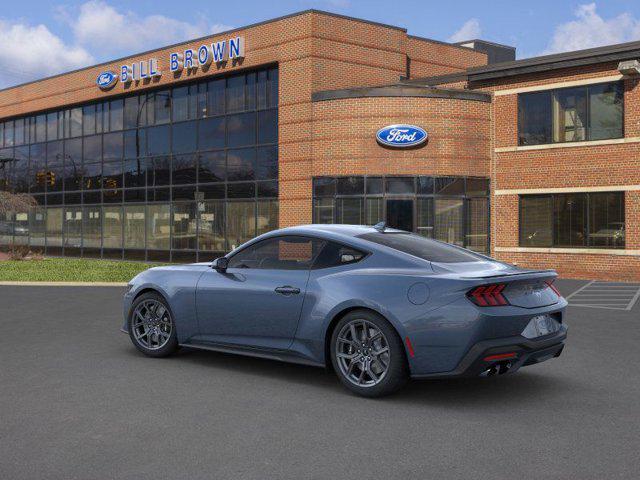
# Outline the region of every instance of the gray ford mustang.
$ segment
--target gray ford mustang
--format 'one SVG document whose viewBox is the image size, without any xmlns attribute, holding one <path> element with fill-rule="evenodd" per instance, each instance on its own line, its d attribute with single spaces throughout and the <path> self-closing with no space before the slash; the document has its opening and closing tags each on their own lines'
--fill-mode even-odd
<svg viewBox="0 0 640 480">
<path fill-rule="evenodd" d="M 556 272 L 520 269 L 461 248 L 402 231 L 385 228 L 384 223 L 376 226 L 316 225 L 285 228 L 259 236 L 212 263 L 156 267 L 139 274 L 130 283 L 124 299 L 124 330 L 141 353 L 158 358 L 173 353 L 181 346 L 226 352 L 332 368 L 346 387 L 362 396 L 381 396 L 398 390 L 408 379 L 462 376 L 486 376 L 502 374 L 561 355 L 566 337 L 564 314 L 567 303 L 553 285 Z"/>
</svg>

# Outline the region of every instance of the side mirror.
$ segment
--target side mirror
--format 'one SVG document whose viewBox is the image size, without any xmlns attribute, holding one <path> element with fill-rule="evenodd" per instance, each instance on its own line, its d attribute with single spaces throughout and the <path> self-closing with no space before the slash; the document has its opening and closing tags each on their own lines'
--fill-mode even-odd
<svg viewBox="0 0 640 480">
<path fill-rule="evenodd" d="M 213 261 L 212 268 L 221 273 L 223 273 L 227 271 L 229 260 L 225 257 L 220 257 Z"/>
</svg>

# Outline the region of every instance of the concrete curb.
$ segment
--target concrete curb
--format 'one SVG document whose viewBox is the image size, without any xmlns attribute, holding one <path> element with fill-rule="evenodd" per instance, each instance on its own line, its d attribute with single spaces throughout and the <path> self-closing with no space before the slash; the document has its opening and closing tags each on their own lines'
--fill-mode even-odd
<svg viewBox="0 0 640 480">
<path fill-rule="evenodd" d="M 42 282 L 32 281 L 28 282 L 8 281 L 0 281 L 0 286 L 28 286 L 51 287 L 126 287 L 128 283 L 110 282 Z"/>
</svg>

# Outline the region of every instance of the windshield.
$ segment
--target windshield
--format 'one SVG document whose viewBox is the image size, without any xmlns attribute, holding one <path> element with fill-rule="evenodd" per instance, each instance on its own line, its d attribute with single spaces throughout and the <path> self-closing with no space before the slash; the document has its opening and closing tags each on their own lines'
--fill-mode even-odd
<svg viewBox="0 0 640 480">
<path fill-rule="evenodd" d="M 373 242 L 420 258 L 431 262 L 446 263 L 479 262 L 487 259 L 472 252 L 441 242 L 423 237 L 417 234 L 403 233 L 386 233 L 376 232 L 359 235 L 358 238 Z"/>
</svg>

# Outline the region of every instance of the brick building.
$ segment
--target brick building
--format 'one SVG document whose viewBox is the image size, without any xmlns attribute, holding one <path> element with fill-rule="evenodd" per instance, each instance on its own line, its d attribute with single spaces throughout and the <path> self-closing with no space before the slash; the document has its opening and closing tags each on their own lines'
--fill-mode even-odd
<svg viewBox="0 0 640 480">
<path fill-rule="evenodd" d="M 619 68 L 619 63 L 640 58 L 640 42 L 517 61 L 513 48 L 480 40 L 451 44 L 409 35 L 401 28 L 311 10 L 10 88 L 0 91 L 0 188 L 31 194 L 39 204 L 32 212 L 14 212 L 0 219 L 0 244 L 30 244 L 52 255 L 179 261 L 208 260 L 261 233 L 277 227 L 314 222 L 372 224 L 380 221 L 527 266 L 551 267 L 568 276 L 639 280 L 640 244 L 640 179 L 637 170 L 640 136 L 638 76 L 632 68 Z M 425 130 L 429 140 L 410 149 L 384 144 L 376 134 L 384 127 L 401 124 Z"/>
</svg>

